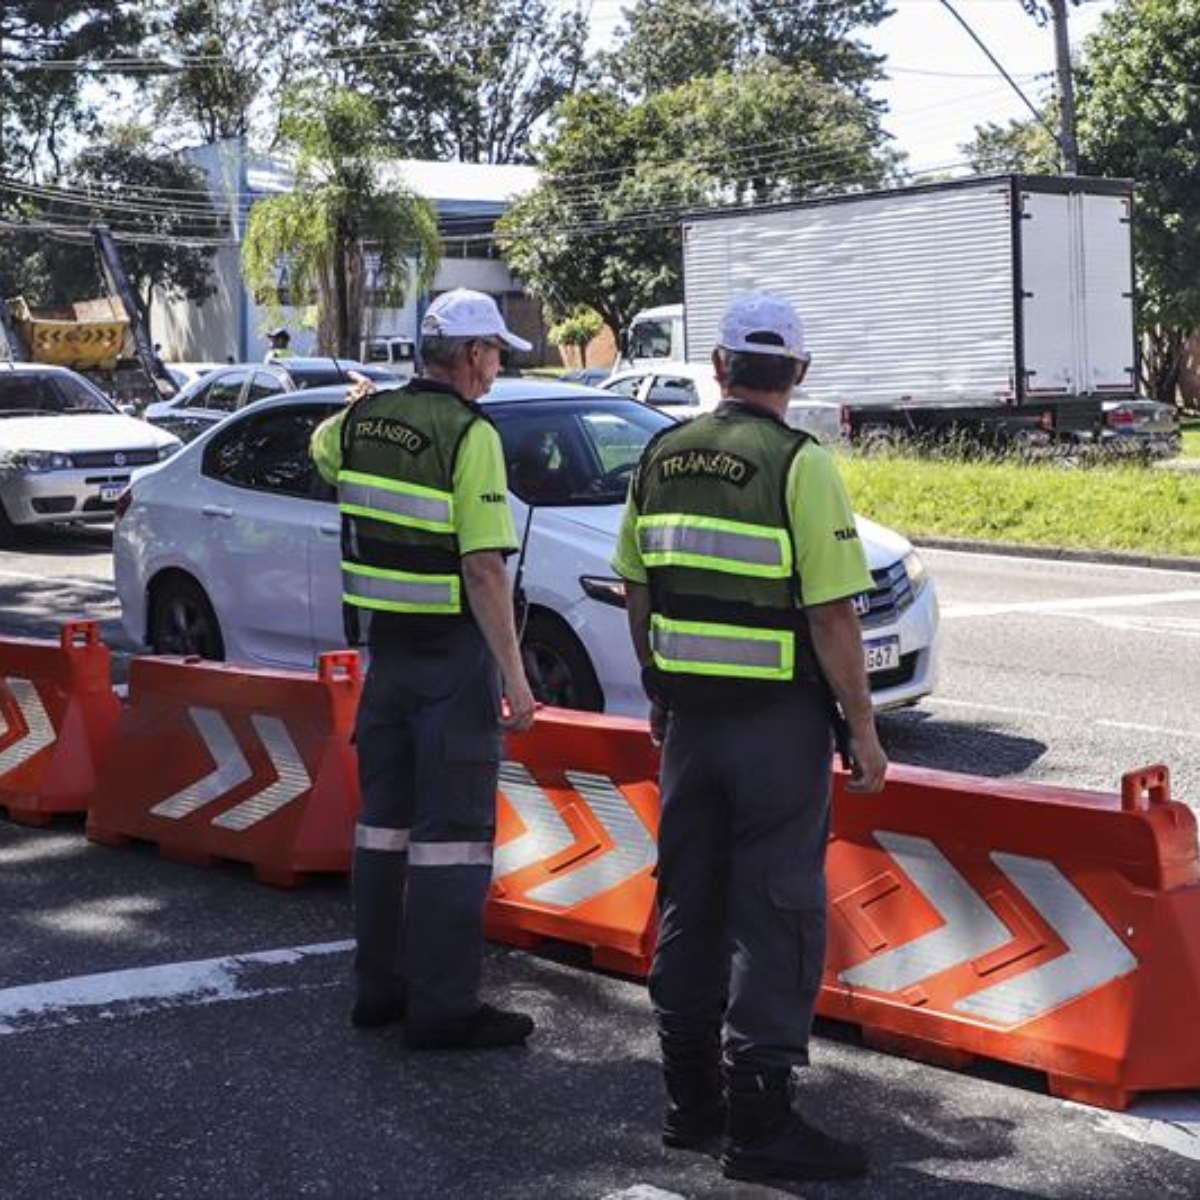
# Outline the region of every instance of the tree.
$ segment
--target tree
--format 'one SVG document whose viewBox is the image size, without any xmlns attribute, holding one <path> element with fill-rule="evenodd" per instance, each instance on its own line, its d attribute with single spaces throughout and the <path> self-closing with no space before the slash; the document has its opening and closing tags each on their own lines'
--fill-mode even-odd
<svg viewBox="0 0 1200 1200">
<path fill-rule="evenodd" d="M 120 245 L 122 262 L 145 313 L 156 290 L 168 297 L 201 303 L 213 293 L 210 264 L 219 243 L 229 236 L 225 222 L 204 199 L 206 182 L 201 171 L 152 149 L 146 130 L 134 128 L 112 129 L 106 143 L 81 152 L 69 165 L 62 182 L 41 189 L 36 218 L 25 232 L 18 218 L 0 257 L 0 275 L 13 294 L 23 294 L 35 304 L 61 305 L 103 294 L 107 287 L 98 266 L 90 229 L 93 224 L 107 224 Z"/>
<path fill-rule="evenodd" d="M 883 56 L 871 52 L 865 43 L 851 38 L 854 30 L 876 26 L 893 13 L 886 0 L 744 0 L 736 6 L 741 16 L 743 53 L 764 55 L 784 65 L 809 68 L 820 78 L 850 89 L 859 100 L 867 100 L 867 85 L 883 77 Z"/>
<path fill-rule="evenodd" d="M 365 306 L 373 299 L 386 308 L 400 305 L 411 283 L 422 289 L 429 287 L 441 254 L 434 206 L 397 183 L 383 182 L 385 160 L 376 111 L 366 99 L 348 90 L 294 89 L 285 100 L 281 129 L 284 144 L 295 156 L 293 192 L 259 201 L 251 211 L 243 249 L 243 269 L 249 285 L 279 302 L 276 287 L 278 265 L 287 263 L 289 293 L 300 298 L 316 292 L 318 308 L 318 343 L 322 353 L 354 357 L 359 351 Z M 368 252 L 376 262 L 370 278 L 367 271 Z"/>
<path fill-rule="evenodd" d="M 530 136 L 546 115 L 585 79 L 587 23 L 580 11 L 562 13 L 551 0 L 363 0 L 356 5 L 354 25 L 347 31 L 344 0 L 322 0 L 322 36 L 343 83 L 376 101 L 383 129 L 396 153 L 413 157 L 474 162 L 507 163 L 528 161 Z"/>
<path fill-rule="evenodd" d="M 616 334 L 640 307 L 675 299 L 681 271 L 679 216 L 688 209 L 787 200 L 881 183 L 893 165 L 874 108 L 841 88 L 822 83 L 810 72 L 764 62 L 737 72 L 723 72 L 631 105 L 613 93 L 589 92 L 570 98 L 560 111 L 554 137 L 540 147 L 540 186 L 515 204 L 498 226 L 505 258 L 529 288 L 559 318 L 582 306 L 594 308 Z"/>
<path fill-rule="evenodd" d="M 617 32 L 615 49 L 603 57 L 603 70 L 624 94 L 641 98 L 687 84 L 693 79 L 732 69 L 738 60 L 740 26 L 727 0 L 640 0 L 624 13 L 626 25 Z"/>
<path fill-rule="evenodd" d="M 1059 149 L 1046 127 L 1032 120 L 1013 119 L 1006 124 L 989 123 L 976 127 L 974 140 L 959 147 L 975 172 L 986 174 L 995 173 L 1055 174 L 1059 169 Z"/>
<path fill-rule="evenodd" d="M 1137 184 L 1134 228 L 1142 324 L 1150 345 L 1144 366 L 1149 388 L 1160 399 L 1175 401 L 1186 339 L 1200 324 L 1200 99 L 1200 7 L 1192 0 L 1120 0 L 1087 43 L 1078 74 L 1079 139 L 1084 173 L 1133 178 Z"/>
<path fill-rule="evenodd" d="M 580 351 L 581 366 L 587 368 L 587 348 L 600 333 L 604 326 L 604 321 L 600 314 L 591 309 L 580 308 L 563 320 L 552 326 L 548 332 L 549 339 L 554 345 L 574 347 Z"/>
<path fill-rule="evenodd" d="M 97 99 L 84 91 L 88 73 L 76 66 L 135 51 L 145 31 L 140 0 L 1 0 L 0 5 L 0 176 L 34 178 L 44 174 L 58 175 L 71 135 L 95 130 L 94 106 Z M 48 67 L 55 59 L 71 65 L 61 68 Z"/>
<path fill-rule="evenodd" d="M 725 70 L 741 69 L 759 60 L 809 70 L 824 81 L 845 86 L 861 100 L 867 100 L 867 84 L 882 77 L 882 58 L 850 35 L 856 30 L 876 26 L 892 13 L 886 0 L 639 0 L 624 12 L 626 24 L 618 30 L 615 49 L 602 60 L 606 74 L 624 94 L 643 98 Z"/>
<path fill-rule="evenodd" d="M 277 98 L 291 82 L 304 48 L 303 38 L 313 12 L 314 0 L 178 0 L 168 9 L 157 35 L 166 60 L 182 59 L 180 68 L 164 77 L 156 87 L 156 110 L 160 118 L 179 122 L 183 132 L 210 144 L 226 139 L 248 137 L 259 97 Z"/>
</svg>

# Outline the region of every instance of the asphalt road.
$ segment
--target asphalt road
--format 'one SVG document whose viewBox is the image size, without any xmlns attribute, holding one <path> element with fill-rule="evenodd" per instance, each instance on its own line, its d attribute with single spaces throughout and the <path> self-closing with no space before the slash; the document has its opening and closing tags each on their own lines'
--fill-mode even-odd
<svg viewBox="0 0 1200 1200">
<path fill-rule="evenodd" d="M 710 1159 L 663 1151 L 657 1139 L 660 1096 L 648 1003 L 641 985 L 583 968 L 569 956 L 491 949 L 488 978 L 493 997 L 531 1010 L 540 1027 L 529 1049 L 488 1055 L 412 1055 L 392 1032 L 358 1035 L 348 1027 L 348 901 L 343 883 L 325 880 L 288 893 L 259 885 L 240 867 L 201 870 L 167 862 L 147 847 L 110 850 L 87 843 L 77 821 L 35 831 L 0 820 L 0 1060 L 5 1099 L 0 1131 L 0 1197 L 448 1197 L 759 1197 L 770 1190 L 723 1183 Z M 1200 800 L 1197 637 L 1200 633 L 1200 576 L 929 552 L 944 606 L 943 672 L 938 694 L 918 709 L 885 717 L 884 738 L 894 760 L 997 776 L 1113 790 L 1122 771 L 1151 760 L 1169 763 L 1180 798 Z M 1123 1116 L 1053 1100 L 1035 1074 L 994 1067 L 956 1074 L 864 1050 L 845 1027 L 821 1025 L 802 1103 L 836 1132 L 868 1142 L 877 1165 L 866 1182 L 790 1189 L 804 1196 L 938 1196 L 1151 1197 L 1200 1195 L 1200 1093 L 1146 1098 Z M 94 614 L 116 629 L 104 535 L 96 533 L 40 541 L 0 557 L 0 633 L 50 632 L 64 615 Z"/>
</svg>

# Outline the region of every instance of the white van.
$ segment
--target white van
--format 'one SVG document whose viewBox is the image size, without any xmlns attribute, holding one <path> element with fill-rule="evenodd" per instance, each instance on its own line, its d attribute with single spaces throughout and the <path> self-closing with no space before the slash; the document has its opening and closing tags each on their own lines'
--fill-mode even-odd
<svg viewBox="0 0 1200 1200">
<path fill-rule="evenodd" d="M 642 368 L 672 361 L 686 360 L 684 340 L 684 307 L 681 302 L 644 309 L 635 314 L 622 337 L 622 354 L 616 369 Z"/>
<path fill-rule="evenodd" d="M 389 370 L 404 378 L 410 378 L 416 371 L 416 344 L 413 338 L 397 335 L 385 334 L 371 336 L 362 340 L 360 358 L 362 362 L 370 364 L 386 364 Z"/>
</svg>

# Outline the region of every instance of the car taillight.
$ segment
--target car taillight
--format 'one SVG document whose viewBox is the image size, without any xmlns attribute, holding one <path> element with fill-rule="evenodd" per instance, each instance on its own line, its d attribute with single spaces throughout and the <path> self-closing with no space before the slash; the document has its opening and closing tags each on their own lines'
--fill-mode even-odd
<svg viewBox="0 0 1200 1200">
<path fill-rule="evenodd" d="M 1116 408 L 1107 412 L 1105 416 L 1106 423 L 1111 427 L 1126 427 L 1134 424 L 1135 418 L 1133 411 L 1126 408 Z"/>
<path fill-rule="evenodd" d="M 127 487 L 118 497 L 114 508 L 114 521 L 119 521 L 126 513 L 131 505 L 133 496 L 131 487 Z"/>
</svg>

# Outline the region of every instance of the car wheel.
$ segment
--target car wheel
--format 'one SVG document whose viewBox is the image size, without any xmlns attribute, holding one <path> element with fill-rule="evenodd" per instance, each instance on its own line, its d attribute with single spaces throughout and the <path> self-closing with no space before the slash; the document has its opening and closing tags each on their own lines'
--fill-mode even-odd
<svg viewBox="0 0 1200 1200">
<path fill-rule="evenodd" d="M 171 576 L 152 590 L 149 629 L 149 640 L 152 651 L 157 654 L 195 656 L 214 661 L 223 661 L 225 654 L 223 640 L 216 616 L 204 591 L 195 581 L 183 576 Z"/>
<path fill-rule="evenodd" d="M 548 615 L 534 612 L 529 616 L 522 639 L 522 656 L 533 693 L 538 701 L 552 706 L 588 711 L 602 711 L 603 696 L 587 653 L 573 632 L 562 622 Z"/>
</svg>

